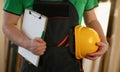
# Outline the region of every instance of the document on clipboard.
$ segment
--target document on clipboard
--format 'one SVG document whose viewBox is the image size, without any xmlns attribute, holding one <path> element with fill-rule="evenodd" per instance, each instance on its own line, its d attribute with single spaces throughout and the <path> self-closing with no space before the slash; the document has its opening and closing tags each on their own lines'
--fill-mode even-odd
<svg viewBox="0 0 120 72">
<path fill-rule="evenodd" d="M 26 9 L 25 10 L 23 18 L 22 29 L 22 30 L 25 35 L 29 37 L 27 38 L 34 39 L 36 37 L 43 37 L 44 36 L 45 28 L 46 30 L 47 21 L 47 17 L 43 15 L 32 10 Z M 20 46 L 17 48 L 19 48 L 18 51 L 18 53 L 31 63 L 36 66 L 38 66 L 40 56 L 38 56 L 34 54 L 26 49 Z"/>
</svg>

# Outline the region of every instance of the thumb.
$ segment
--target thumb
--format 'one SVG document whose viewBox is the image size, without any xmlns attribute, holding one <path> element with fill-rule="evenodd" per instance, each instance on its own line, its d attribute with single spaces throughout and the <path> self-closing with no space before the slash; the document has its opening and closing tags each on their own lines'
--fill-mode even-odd
<svg viewBox="0 0 120 72">
<path fill-rule="evenodd" d="M 44 42 L 44 40 L 42 38 L 38 37 L 37 37 L 33 40 L 40 42 Z"/>
</svg>

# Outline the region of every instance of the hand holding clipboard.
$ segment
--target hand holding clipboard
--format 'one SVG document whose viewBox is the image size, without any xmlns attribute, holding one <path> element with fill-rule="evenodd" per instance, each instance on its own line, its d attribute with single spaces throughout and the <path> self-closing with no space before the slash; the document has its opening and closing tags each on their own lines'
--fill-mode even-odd
<svg viewBox="0 0 120 72">
<path fill-rule="evenodd" d="M 23 17 L 22 30 L 23 32 L 28 38 L 33 39 L 36 37 L 40 37 L 43 38 L 46 28 L 47 22 L 47 17 L 41 14 L 31 10 L 27 9 L 25 9 L 24 16 Z M 18 53 L 21 55 L 27 60 L 33 64 L 33 65 L 38 66 L 39 59 L 40 57 L 36 55 L 22 47 L 19 46 Z"/>
</svg>

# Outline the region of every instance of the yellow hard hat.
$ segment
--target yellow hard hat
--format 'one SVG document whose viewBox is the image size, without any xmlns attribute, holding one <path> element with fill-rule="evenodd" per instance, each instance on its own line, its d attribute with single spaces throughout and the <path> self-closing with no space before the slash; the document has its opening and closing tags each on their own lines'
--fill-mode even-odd
<svg viewBox="0 0 120 72">
<path fill-rule="evenodd" d="M 78 25 L 77 26 L 76 25 L 74 29 L 75 31 L 75 55 L 77 59 L 80 59 L 85 57 L 88 53 L 92 53 L 97 51 L 98 47 L 97 45 L 96 47 L 96 42 L 100 42 L 100 39 L 98 34 L 94 29 L 87 27 L 85 27 Z"/>
</svg>

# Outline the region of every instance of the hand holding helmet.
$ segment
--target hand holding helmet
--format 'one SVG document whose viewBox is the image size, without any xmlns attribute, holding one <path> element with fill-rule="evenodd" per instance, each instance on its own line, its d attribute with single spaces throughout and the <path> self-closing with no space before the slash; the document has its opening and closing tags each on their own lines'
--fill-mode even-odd
<svg viewBox="0 0 120 72">
<path fill-rule="evenodd" d="M 100 40 L 99 36 L 95 30 L 91 28 L 87 27 L 83 27 L 79 25 L 75 26 L 75 55 L 77 59 L 85 58 L 87 54 L 93 53 L 97 51 L 98 50 L 98 46 L 95 44 L 98 42 L 100 42 Z"/>
</svg>

